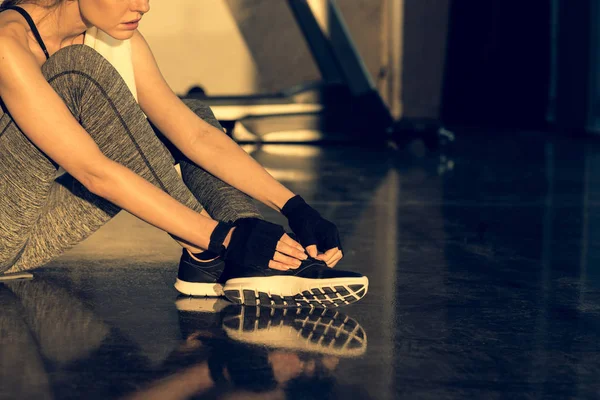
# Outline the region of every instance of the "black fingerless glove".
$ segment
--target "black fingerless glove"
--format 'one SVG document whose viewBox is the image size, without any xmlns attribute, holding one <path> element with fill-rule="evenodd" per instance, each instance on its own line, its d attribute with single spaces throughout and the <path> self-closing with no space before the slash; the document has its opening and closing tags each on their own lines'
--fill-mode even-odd
<svg viewBox="0 0 600 400">
<path fill-rule="evenodd" d="M 285 232 L 283 227 L 266 221 L 255 218 L 245 218 L 237 221 L 233 224 L 220 223 L 211 236 L 211 246 L 215 237 L 215 242 L 219 240 L 222 248 L 220 253 L 224 256 L 225 261 L 230 261 L 239 265 L 244 265 L 263 266 L 267 268 L 276 251 L 277 244 Z M 226 250 L 222 244 L 227 234 L 223 235 L 221 240 L 221 235 L 215 235 L 216 231 L 227 229 L 228 233 L 232 226 L 236 227 L 232 234 L 230 242 Z M 222 224 L 223 228 L 219 228 Z"/>
<path fill-rule="evenodd" d="M 325 251 L 337 247 L 342 250 L 341 242 L 337 228 L 334 224 L 324 218 L 314 209 L 305 202 L 303 198 L 298 195 L 289 200 L 284 206 L 281 211 L 283 215 L 287 217 L 289 225 L 292 230 L 296 235 L 301 245 L 305 247 L 316 244 L 319 251 Z"/>
</svg>

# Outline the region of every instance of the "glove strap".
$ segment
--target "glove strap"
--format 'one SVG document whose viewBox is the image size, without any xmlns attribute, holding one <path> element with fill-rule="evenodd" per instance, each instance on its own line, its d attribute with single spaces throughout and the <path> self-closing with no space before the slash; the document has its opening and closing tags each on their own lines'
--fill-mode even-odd
<svg viewBox="0 0 600 400">
<path fill-rule="evenodd" d="M 267 268 L 270 261 L 275 253 L 278 242 L 285 232 L 281 226 L 256 218 L 243 218 L 235 221 L 235 229 L 231 237 L 231 239 L 224 256 L 225 261 L 231 261 L 235 264 L 250 266 L 258 266 Z"/>
<path fill-rule="evenodd" d="M 304 206 L 305 204 L 307 207 L 307 204 L 303 198 L 299 195 L 297 195 L 288 200 L 281 210 L 281 213 L 288 218 L 299 208 Z"/>
<path fill-rule="evenodd" d="M 210 237 L 210 241 L 208 250 L 222 256 L 226 249 L 223 243 L 227 235 L 231 229 L 235 225 L 229 222 L 219 221 L 217 226 L 212 233 Z"/>
</svg>

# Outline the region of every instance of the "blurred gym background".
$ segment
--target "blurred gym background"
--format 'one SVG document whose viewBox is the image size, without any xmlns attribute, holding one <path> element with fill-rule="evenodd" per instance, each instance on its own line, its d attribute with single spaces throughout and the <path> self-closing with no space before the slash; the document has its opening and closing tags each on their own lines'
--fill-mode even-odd
<svg viewBox="0 0 600 400">
<path fill-rule="evenodd" d="M 237 131 L 240 141 L 303 142 L 321 140 L 375 140 L 379 132 L 386 139 L 392 130 L 402 137 L 415 131 L 438 132 L 440 127 L 455 129 L 467 128 L 559 130 L 566 134 L 598 131 L 595 110 L 599 85 L 595 68 L 600 60 L 596 52 L 597 20 L 600 16 L 598 1 L 533 0 L 525 2 L 514 0 L 334 0 L 178 0 L 176 6 L 169 2 L 154 2 L 141 28 L 151 45 L 166 78 L 177 94 L 208 98 L 219 118 L 230 122 L 227 127 Z M 392 121 L 386 121 L 375 98 L 349 100 L 364 94 L 367 79 L 385 104 Z M 347 101 L 343 106 L 318 122 L 306 114 L 323 114 L 322 103 Z M 344 121 L 345 117 L 363 119 L 354 138 Z M 272 105 L 268 108 L 231 109 L 231 105 Z M 311 31 L 316 20 L 324 35 Z M 345 96 L 343 85 L 350 85 L 349 96 Z M 323 134 L 307 133 L 307 129 L 321 130 Z"/>
</svg>

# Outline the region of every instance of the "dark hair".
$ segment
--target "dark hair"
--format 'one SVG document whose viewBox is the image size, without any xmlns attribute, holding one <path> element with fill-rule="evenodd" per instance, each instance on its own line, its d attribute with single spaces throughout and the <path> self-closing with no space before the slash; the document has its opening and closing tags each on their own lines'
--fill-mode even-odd
<svg viewBox="0 0 600 400">
<path fill-rule="evenodd" d="M 4 0 L 0 6 L 1 7 L 17 6 L 21 4 L 27 4 L 25 3 L 34 4 L 38 4 L 46 8 L 51 9 L 57 7 L 66 0 Z"/>
</svg>

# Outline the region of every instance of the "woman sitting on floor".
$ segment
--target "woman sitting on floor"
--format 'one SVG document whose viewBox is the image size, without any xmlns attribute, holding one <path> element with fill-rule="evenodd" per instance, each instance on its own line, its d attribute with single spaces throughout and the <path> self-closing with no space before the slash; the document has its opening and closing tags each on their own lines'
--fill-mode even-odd
<svg viewBox="0 0 600 400">
<path fill-rule="evenodd" d="M 337 228 L 297 196 L 275 180 L 224 133 L 208 108 L 193 100 L 180 100 L 167 85 L 143 36 L 136 30 L 141 19 L 149 10 L 149 0 L 4 0 L 0 14 L 0 175 L 0 280 L 18 277 L 18 273 L 40 267 L 90 235 L 123 209 L 170 234 L 183 248 L 176 288 L 182 293 L 201 296 L 225 295 L 233 302 L 287 307 L 310 306 L 339 306 L 359 300 L 367 291 L 368 279 L 360 274 L 332 269 L 343 256 Z M 283 227 L 263 220 L 248 195 L 285 214 L 298 242 L 286 234 Z M 182 179 L 172 165 L 180 163 Z"/>
</svg>

